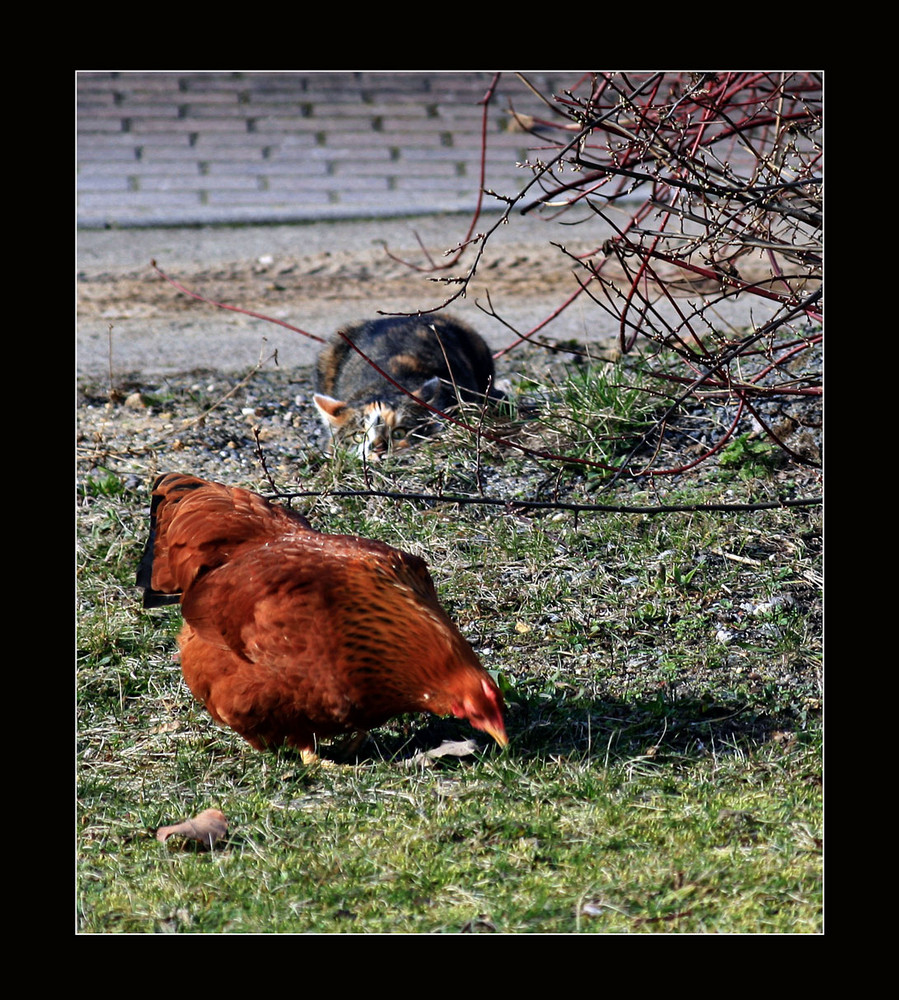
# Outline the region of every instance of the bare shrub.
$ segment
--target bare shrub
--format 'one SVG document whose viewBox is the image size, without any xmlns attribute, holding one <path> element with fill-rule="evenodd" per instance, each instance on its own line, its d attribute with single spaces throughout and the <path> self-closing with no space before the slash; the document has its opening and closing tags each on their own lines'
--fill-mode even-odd
<svg viewBox="0 0 899 1000">
<path fill-rule="evenodd" d="M 630 475 L 655 475 L 681 471 L 687 462 L 660 469 L 660 441 L 679 415 L 695 405 L 727 404 L 727 417 L 697 459 L 719 452 L 750 419 L 755 432 L 775 443 L 791 463 L 819 465 L 819 447 L 792 440 L 805 419 L 795 405 L 821 396 L 822 288 L 822 84 L 817 73 L 742 72 L 711 74 L 586 74 L 561 94 L 542 94 L 521 74 L 522 98 L 538 98 L 546 112 L 541 116 L 509 108 L 510 126 L 530 133 L 532 157 L 521 166 L 531 175 L 514 197 L 486 191 L 507 204 L 502 216 L 486 233 L 474 235 L 477 218 L 451 261 L 433 267 L 434 272 L 455 265 L 466 247 L 476 246 L 476 257 L 464 277 L 439 277 L 453 289 L 443 306 L 461 296 L 477 270 L 493 232 L 520 213 L 540 213 L 548 222 L 582 227 L 581 236 L 600 220 L 602 232 L 613 232 L 588 252 L 571 255 L 579 273 L 578 288 L 529 331 L 521 331 L 506 352 L 551 330 L 552 321 L 577 300 L 587 300 L 616 324 L 620 357 L 639 355 L 650 362 L 645 369 L 663 401 L 653 432 L 640 437 L 651 456 L 637 465 L 640 447 L 631 448 Z M 733 304 L 739 300 L 750 325 L 735 326 Z M 490 304 L 480 307 L 511 327 Z M 483 105 L 493 98 L 496 79 Z"/>
</svg>

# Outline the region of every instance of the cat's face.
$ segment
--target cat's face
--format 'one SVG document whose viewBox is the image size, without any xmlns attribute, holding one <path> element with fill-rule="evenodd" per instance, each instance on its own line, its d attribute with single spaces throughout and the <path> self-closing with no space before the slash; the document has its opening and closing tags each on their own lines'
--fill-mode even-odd
<svg viewBox="0 0 899 1000">
<path fill-rule="evenodd" d="M 423 383 L 414 394 L 426 407 L 419 406 L 410 396 L 396 394 L 397 398 L 386 397 L 357 404 L 339 400 L 327 395 L 318 393 L 313 396 L 313 402 L 331 437 L 332 451 L 335 446 L 351 450 L 360 458 L 370 461 L 378 461 L 390 451 L 406 448 L 415 440 L 428 436 L 441 426 L 440 422 L 426 406 L 441 408 L 453 401 L 446 395 L 440 379 L 435 376 Z"/>
<path fill-rule="evenodd" d="M 357 407 L 321 394 L 316 394 L 312 399 L 326 427 L 330 431 L 332 447 L 351 449 L 359 458 L 369 461 L 378 461 L 390 451 L 406 448 L 410 443 L 409 436 L 415 432 L 425 433 L 425 427 L 429 422 L 425 413 L 418 407 L 379 401 L 362 404 Z"/>
</svg>

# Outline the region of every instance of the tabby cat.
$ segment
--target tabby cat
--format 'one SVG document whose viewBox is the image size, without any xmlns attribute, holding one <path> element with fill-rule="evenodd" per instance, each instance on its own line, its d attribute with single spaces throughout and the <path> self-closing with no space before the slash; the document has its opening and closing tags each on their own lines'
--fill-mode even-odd
<svg viewBox="0 0 899 1000">
<path fill-rule="evenodd" d="M 466 324 L 448 317 L 429 316 L 423 317 L 387 317 L 351 324 L 341 332 L 394 381 L 431 406 L 445 412 L 459 402 L 502 396 L 493 389 L 494 369 L 492 356 L 482 337 Z M 431 434 L 441 425 L 438 417 L 390 383 L 337 332 L 317 358 L 314 403 L 331 437 L 331 445 L 354 447 L 358 456 L 375 461 L 391 448 L 407 447 L 413 439 Z"/>
</svg>

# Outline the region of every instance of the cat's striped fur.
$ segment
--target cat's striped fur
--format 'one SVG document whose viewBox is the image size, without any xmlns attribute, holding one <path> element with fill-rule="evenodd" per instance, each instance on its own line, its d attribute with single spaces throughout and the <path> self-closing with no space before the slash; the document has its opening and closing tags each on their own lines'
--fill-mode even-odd
<svg viewBox="0 0 899 1000">
<path fill-rule="evenodd" d="M 332 446 L 353 448 L 360 457 L 376 460 L 391 448 L 405 447 L 419 437 L 427 436 L 440 426 L 439 417 L 384 378 L 366 357 L 398 384 L 432 407 L 445 413 L 461 401 L 474 401 L 499 394 L 492 388 L 495 375 L 492 354 L 482 337 L 469 326 L 453 318 L 429 315 L 422 317 L 387 317 L 351 324 L 335 335 L 317 358 L 314 403 L 331 437 Z"/>
</svg>

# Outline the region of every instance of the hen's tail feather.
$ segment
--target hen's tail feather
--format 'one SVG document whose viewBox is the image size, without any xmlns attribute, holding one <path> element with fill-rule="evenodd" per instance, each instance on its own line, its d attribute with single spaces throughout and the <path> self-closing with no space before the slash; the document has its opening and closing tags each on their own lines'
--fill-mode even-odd
<svg viewBox="0 0 899 1000">
<path fill-rule="evenodd" d="M 167 593 L 153 589 L 152 582 L 153 575 L 155 543 L 157 532 L 157 511 L 162 501 L 174 501 L 176 474 L 158 476 L 153 485 L 149 518 L 149 532 L 143 555 L 139 563 L 136 580 L 137 586 L 144 590 L 143 608 L 153 608 L 179 603 L 181 596 L 181 591 Z M 186 476 L 178 477 L 182 493 L 205 486 L 204 481 Z M 165 490 L 159 489 L 165 480 L 171 480 L 169 488 Z"/>
<path fill-rule="evenodd" d="M 149 535 L 137 572 L 136 584 L 144 590 L 143 607 L 150 608 L 179 603 L 186 587 L 200 574 L 226 562 L 237 547 L 247 542 L 314 530 L 306 519 L 285 507 L 273 504 L 254 493 L 183 474 L 172 473 L 158 477 L 154 483 L 150 511 Z M 202 501 L 181 505 L 196 491 L 203 491 Z"/>
</svg>

